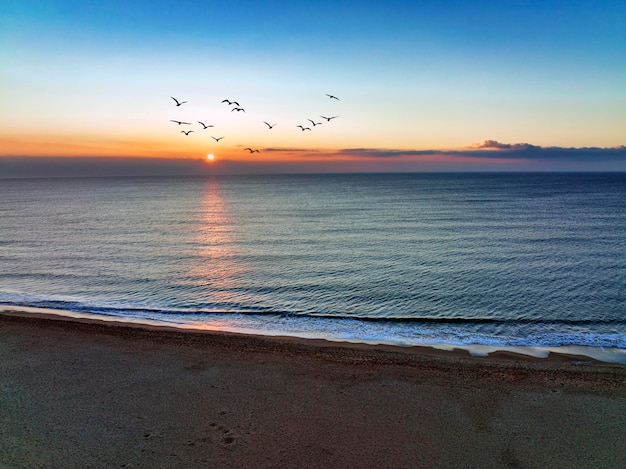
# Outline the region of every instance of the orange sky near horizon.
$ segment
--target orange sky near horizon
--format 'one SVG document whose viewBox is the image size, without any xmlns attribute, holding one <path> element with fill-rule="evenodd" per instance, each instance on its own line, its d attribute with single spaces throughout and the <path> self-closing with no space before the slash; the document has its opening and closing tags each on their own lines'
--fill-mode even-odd
<svg viewBox="0 0 626 469">
<path fill-rule="evenodd" d="M 339 150 L 332 148 L 299 148 L 278 146 L 267 150 L 258 146 L 260 153 L 252 153 L 244 149 L 244 144 L 229 145 L 222 142 L 194 141 L 178 135 L 171 135 L 150 139 L 133 138 L 110 140 L 85 136 L 68 138 L 60 135 L 27 135 L 20 138 L 12 137 L 0 138 L 0 143 L 6 154 L 19 157 L 63 157 L 76 158 L 93 157 L 126 159 L 130 158 L 198 160 L 205 160 L 208 154 L 214 155 L 214 161 L 207 161 L 207 164 L 218 164 L 222 161 L 259 164 L 266 163 L 305 163 L 352 162 L 357 161 L 381 163 L 380 158 L 376 157 L 341 154 Z M 462 163 L 488 163 L 511 164 L 506 158 L 487 158 L 447 155 L 443 152 L 435 155 L 405 156 L 397 156 L 393 160 L 405 163 L 418 160 L 425 164 L 464 162 Z M 459 147 L 450 151 L 463 151 Z"/>
</svg>

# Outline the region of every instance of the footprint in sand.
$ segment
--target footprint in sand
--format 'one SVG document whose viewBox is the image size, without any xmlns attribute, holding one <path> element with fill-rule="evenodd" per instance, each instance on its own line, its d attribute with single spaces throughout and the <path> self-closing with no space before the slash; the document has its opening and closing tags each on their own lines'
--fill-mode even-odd
<svg viewBox="0 0 626 469">
<path fill-rule="evenodd" d="M 229 429 L 222 425 L 221 425 L 214 422 L 209 425 L 216 431 L 221 433 L 221 440 L 224 445 L 228 446 L 232 445 L 235 441 L 235 437 Z"/>
</svg>

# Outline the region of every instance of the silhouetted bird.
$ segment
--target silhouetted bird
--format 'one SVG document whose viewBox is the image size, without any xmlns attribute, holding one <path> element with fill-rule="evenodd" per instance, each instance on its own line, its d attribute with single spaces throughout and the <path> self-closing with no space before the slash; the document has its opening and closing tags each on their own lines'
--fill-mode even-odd
<svg viewBox="0 0 626 469">
<path fill-rule="evenodd" d="M 325 95 L 327 96 L 331 99 L 339 100 L 339 98 L 333 95 L 327 94 Z"/>
<path fill-rule="evenodd" d="M 191 123 L 174 120 L 170 120 L 173 122 L 177 123 L 179 125 L 183 125 L 181 124 L 187 125 L 191 125 Z"/>
<path fill-rule="evenodd" d="M 225 103 L 223 102 L 227 103 L 229 105 L 233 105 L 240 106 L 238 102 L 234 101 L 231 101 L 227 99 L 225 99 L 220 102 Z"/>
<path fill-rule="evenodd" d="M 188 131 L 181 131 L 181 133 L 185 133 L 183 134 L 188 135 L 192 132 L 194 131 L 190 130 Z"/>
<path fill-rule="evenodd" d="M 321 123 L 317 123 L 315 122 L 311 119 L 306 119 L 312 123 L 314 127 L 318 125 L 321 125 Z"/>
<path fill-rule="evenodd" d="M 200 121 L 197 122 L 200 123 L 203 127 L 203 129 L 206 129 L 210 127 L 215 127 L 212 125 L 207 125 Z"/>
<path fill-rule="evenodd" d="M 212 136 L 210 137 L 212 138 L 217 142 L 221 141 L 220 140 L 224 138 L 225 137 L 221 137 L 217 138 Z"/>
<path fill-rule="evenodd" d="M 269 127 L 267 128 L 271 129 L 275 126 L 278 124 L 274 124 L 272 125 L 265 121 L 262 121 Z"/>
<path fill-rule="evenodd" d="M 333 116 L 331 117 L 319 116 L 327 120 L 327 122 L 328 122 L 333 119 L 338 117 L 340 116 Z"/>
<path fill-rule="evenodd" d="M 185 103 L 187 103 L 187 101 L 185 101 L 179 102 L 176 98 L 172 97 L 170 98 L 173 99 L 175 101 L 176 105 L 176 106 L 180 106 Z"/>
<path fill-rule="evenodd" d="M 246 148 L 243 150 L 248 150 L 251 154 L 257 152 L 255 153 L 260 153 L 258 149 L 254 149 L 254 150 L 250 148 Z"/>
<path fill-rule="evenodd" d="M 241 111 L 245 112 L 245 109 L 244 109 L 240 107 L 235 107 L 231 109 L 231 113 L 233 111 Z"/>
<path fill-rule="evenodd" d="M 301 125 L 297 125 L 297 127 L 301 128 L 302 131 L 309 130 L 310 130 L 312 129 L 308 127 L 304 127 Z"/>
</svg>

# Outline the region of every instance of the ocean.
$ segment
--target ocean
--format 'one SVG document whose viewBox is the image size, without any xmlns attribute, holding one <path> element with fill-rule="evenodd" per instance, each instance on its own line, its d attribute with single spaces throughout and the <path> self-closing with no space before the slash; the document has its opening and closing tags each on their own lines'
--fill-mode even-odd
<svg viewBox="0 0 626 469">
<path fill-rule="evenodd" d="M 602 360 L 626 363 L 626 173 L 467 173 L 463 174 L 374 174 L 219 176 L 203 178 L 110 178 L 0 179 L 0 308 L 45 308 L 68 314 L 182 327 L 372 343 L 468 348 L 476 354 L 504 347 L 543 356 L 551 350 L 579 351 Z"/>
</svg>

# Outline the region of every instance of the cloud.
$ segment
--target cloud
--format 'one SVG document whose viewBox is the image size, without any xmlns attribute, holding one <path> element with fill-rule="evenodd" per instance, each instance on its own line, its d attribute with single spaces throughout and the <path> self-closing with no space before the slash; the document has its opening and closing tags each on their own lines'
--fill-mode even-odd
<svg viewBox="0 0 626 469">
<path fill-rule="evenodd" d="M 626 146 L 620 146 L 609 148 L 587 147 L 576 148 L 558 147 L 543 147 L 525 143 L 517 143 L 513 144 L 503 143 L 493 140 L 487 140 L 481 143 L 474 144 L 465 149 L 455 150 L 438 150 L 434 149 L 420 150 L 360 148 L 341 149 L 334 155 L 355 158 L 375 158 L 384 159 L 407 158 L 415 158 L 435 156 L 444 156 L 460 158 L 474 158 L 508 160 L 523 160 L 570 161 L 575 162 L 614 161 L 626 163 Z"/>
<path fill-rule="evenodd" d="M 525 143 L 506 144 L 493 140 L 487 140 L 480 144 L 475 144 L 468 150 L 460 152 L 463 154 L 488 157 L 490 152 L 493 157 L 512 159 L 554 160 L 573 161 L 622 161 L 626 162 L 626 148 L 624 145 L 610 148 L 588 147 L 543 147 Z"/>
<path fill-rule="evenodd" d="M 587 147 L 578 148 L 542 147 L 525 143 L 506 144 L 491 139 L 462 149 L 452 150 L 424 149 L 349 148 L 331 151 L 311 148 L 263 148 L 261 155 L 282 155 L 282 158 L 256 158 L 252 161 L 221 160 L 215 164 L 208 164 L 202 159 L 115 158 L 93 157 L 0 157 L 0 178 L 10 177 L 70 177 L 93 176 L 203 176 L 215 174 L 241 174 L 323 172 L 456 171 L 573 171 L 626 171 L 626 145 L 609 148 Z"/>
<path fill-rule="evenodd" d="M 517 151 L 526 150 L 524 151 L 540 150 L 541 147 L 525 143 L 507 144 L 503 143 L 493 140 L 486 140 L 482 143 L 472 145 L 472 148 L 487 149 L 510 150 Z"/>
<path fill-rule="evenodd" d="M 388 158 L 402 158 L 412 156 L 427 156 L 448 154 L 449 153 L 441 150 L 419 150 L 383 149 L 361 148 L 354 148 L 350 149 L 343 149 L 336 153 L 339 155 L 355 157 Z"/>
<path fill-rule="evenodd" d="M 262 148 L 263 152 L 268 152 L 291 153 L 316 153 L 320 151 L 316 150 L 303 148 L 275 147 L 269 147 L 267 148 Z"/>
<path fill-rule="evenodd" d="M 0 162 L 0 178 L 5 177 L 74 177 L 97 176 L 176 176 L 201 175 L 205 173 L 207 166 L 203 161 L 197 160 L 146 158 L 87 157 L 1 157 Z"/>
</svg>

